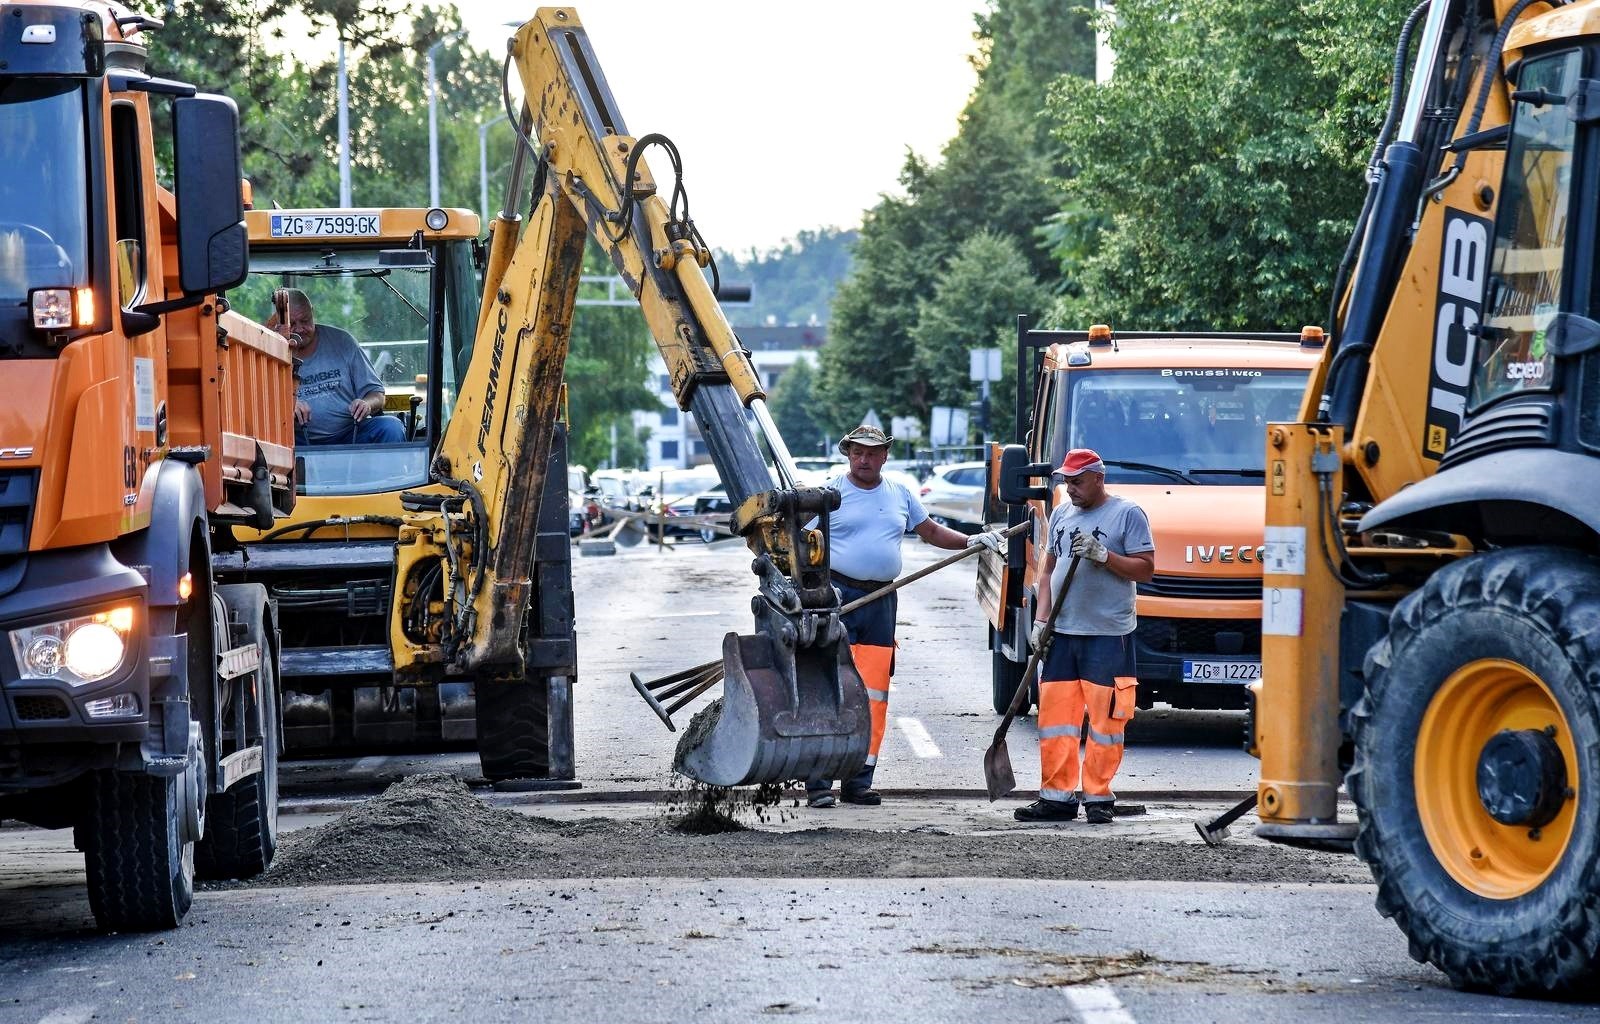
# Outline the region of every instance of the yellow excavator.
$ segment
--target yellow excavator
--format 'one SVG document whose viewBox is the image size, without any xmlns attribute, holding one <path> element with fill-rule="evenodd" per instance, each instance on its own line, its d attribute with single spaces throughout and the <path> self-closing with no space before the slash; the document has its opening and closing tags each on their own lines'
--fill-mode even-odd
<svg viewBox="0 0 1600 1024">
<path fill-rule="evenodd" d="M 1369 194 L 1335 285 L 1329 344 L 1295 422 L 1269 425 L 1262 682 L 1255 684 L 1249 743 L 1260 758 L 1258 835 L 1283 843 L 1353 849 L 1372 867 L 1378 908 L 1406 932 L 1413 957 L 1439 967 L 1455 984 L 1518 994 L 1568 994 L 1592 987 L 1600 957 L 1600 460 L 1600 295 L 1596 281 L 1600 186 L 1600 1 L 1432 0 L 1413 11 L 1400 36 L 1390 108 L 1369 168 Z M 1340 780 L 1357 808 L 1354 822 L 1339 819 Z"/>
<path fill-rule="evenodd" d="M 564 522 L 565 482 L 548 477 L 559 466 L 563 370 L 586 240 L 594 238 L 637 299 L 682 408 L 693 413 L 735 510 L 731 527 L 750 545 L 757 582 L 752 633 L 724 636 L 722 698 L 700 713 L 678 749 L 677 769 L 706 784 L 728 786 L 842 773 L 865 760 L 869 717 L 865 690 L 852 664 L 829 575 L 826 523 L 838 493 L 804 486 L 766 407 L 759 377 L 717 303 L 715 264 L 689 213 L 679 153 L 663 135 L 629 136 L 579 19 L 569 8 L 543 8 L 509 40 L 505 74 L 518 73 L 525 95 L 520 113 L 505 105 L 518 139 L 502 206 L 481 259 L 483 301 L 468 315 L 460 299 L 473 272 L 461 229 L 476 234 L 467 211 L 262 211 L 250 214 L 256 268 L 318 295 L 316 320 L 344 321 L 358 341 L 389 315 L 387 371 L 416 382 L 414 400 L 385 387 L 404 424 L 404 441 L 385 445 L 331 444 L 297 447 L 303 497 L 293 517 L 266 534 L 241 533 L 231 567 L 238 580 L 260 580 L 319 637 L 314 648 L 285 647 L 286 734 L 331 705 L 327 734 L 334 739 L 364 690 L 377 712 L 421 713 L 439 739 L 474 729 L 484 774 L 496 782 L 552 776 L 554 700 L 568 700 L 576 669 L 570 595 L 570 554 Z M 677 179 L 666 202 L 644 154 L 653 147 L 669 159 Z"/>
</svg>

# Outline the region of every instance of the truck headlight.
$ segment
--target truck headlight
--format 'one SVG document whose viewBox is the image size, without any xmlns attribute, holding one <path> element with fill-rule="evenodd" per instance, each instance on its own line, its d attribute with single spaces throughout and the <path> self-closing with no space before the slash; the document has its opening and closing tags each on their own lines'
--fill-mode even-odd
<svg viewBox="0 0 1600 1024">
<path fill-rule="evenodd" d="M 15 630 L 10 633 L 12 649 L 22 676 L 31 679 L 56 679 L 76 686 L 95 682 L 114 674 L 123 665 L 135 616 L 133 606 L 129 605 L 86 616 Z"/>
</svg>

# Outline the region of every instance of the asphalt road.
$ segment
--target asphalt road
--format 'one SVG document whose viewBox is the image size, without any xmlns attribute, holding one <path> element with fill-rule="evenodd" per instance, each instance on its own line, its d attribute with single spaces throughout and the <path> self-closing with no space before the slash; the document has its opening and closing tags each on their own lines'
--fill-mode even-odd
<svg viewBox="0 0 1600 1024">
<path fill-rule="evenodd" d="M 45 917 L 12 930 L 0 948 L 0 1024 L 85 1024 L 89 1021 L 407 1021 L 748 1021 L 783 1015 L 813 1020 L 940 1021 L 1003 1019 L 1112 1024 L 1213 1021 L 1316 1022 L 1451 1020 L 1593 1021 L 1597 1008 L 1513 1001 L 1452 991 L 1406 956 L 1402 937 L 1372 911 L 1370 886 L 1262 886 L 937 880 L 856 881 L 603 879 L 591 881 L 379 885 L 204 893 L 182 929 L 161 935 L 93 936 Z"/>
</svg>

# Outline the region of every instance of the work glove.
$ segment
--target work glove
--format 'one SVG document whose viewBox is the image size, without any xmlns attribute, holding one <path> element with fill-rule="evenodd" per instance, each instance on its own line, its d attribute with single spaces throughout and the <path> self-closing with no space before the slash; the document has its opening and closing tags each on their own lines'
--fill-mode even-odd
<svg viewBox="0 0 1600 1024">
<path fill-rule="evenodd" d="M 1104 565 L 1108 561 L 1109 551 L 1105 544 L 1091 534 L 1080 532 L 1075 534 L 1071 542 L 1070 553 L 1075 556 L 1080 556 L 1098 564 Z"/>
<path fill-rule="evenodd" d="M 1030 637 L 1030 650 L 1038 650 L 1049 630 L 1049 623 L 1044 621 L 1035 621 Z"/>
<path fill-rule="evenodd" d="M 1004 554 L 1002 540 L 997 532 L 991 530 L 978 533 L 969 537 L 966 544 L 967 549 L 980 545 L 998 554 Z"/>
</svg>

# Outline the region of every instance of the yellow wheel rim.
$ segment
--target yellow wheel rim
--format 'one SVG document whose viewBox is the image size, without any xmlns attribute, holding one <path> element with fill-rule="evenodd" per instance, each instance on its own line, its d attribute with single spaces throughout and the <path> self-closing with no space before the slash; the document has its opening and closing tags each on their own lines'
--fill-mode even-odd
<svg viewBox="0 0 1600 1024">
<path fill-rule="evenodd" d="M 1532 892 L 1552 873 L 1567 848 L 1573 829 L 1577 799 L 1567 799 L 1554 819 L 1540 828 L 1499 823 L 1484 807 L 1478 791 L 1477 766 L 1486 743 L 1500 730 L 1556 730 L 1554 738 L 1565 763 L 1567 784 L 1575 794 L 1579 784 L 1577 762 L 1567 721 L 1552 691 L 1537 674 L 1517 663 L 1500 659 L 1480 659 L 1463 666 L 1445 680 L 1425 711 L 1418 735 L 1413 779 L 1419 818 L 1432 851 L 1449 874 L 1466 889 L 1487 899 L 1510 900 Z"/>
</svg>

